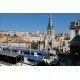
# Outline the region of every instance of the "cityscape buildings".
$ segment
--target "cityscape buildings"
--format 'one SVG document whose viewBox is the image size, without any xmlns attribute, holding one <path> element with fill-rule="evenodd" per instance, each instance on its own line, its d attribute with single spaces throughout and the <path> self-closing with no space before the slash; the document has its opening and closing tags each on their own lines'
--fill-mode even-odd
<svg viewBox="0 0 80 80">
<path fill-rule="evenodd" d="M 73 57 L 80 54 L 78 54 L 80 50 L 79 49 L 80 47 L 78 43 L 79 41 L 80 35 L 79 37 L 80 33 L 80 20 L 77 20 L 70 22 L 69 30 L 70 28 L 70 33 L 56 33 L 55 29 L 55 25 L 53 23 L 52 16 L 49 16 L 48 25 L 47 27 L 46 25 L 46 29 L 45 32 L 38 32 L 40 31 L 32 32 L 16 31 L 10 31 L 0 30 L 0 47 L 4 47 L 5 49 L 5 46 L 9 48 L 10 50 L 8 51 L 12 52 L 14 51 L 18 53 L 20 58 L 19 57 L 19 61 L 22 63 L 20 64 L 25 63 L 29 62 L 25 60 L 35 61 L 31 59 L 34 59 L 32 58 L 37 59 L 37 57 L 39 57 L 45 55 L 45 56 L 42 60 L 39 58 L 38 59 L 43 62 L 44 60 L 46 66 L 47 65 L 68 65 L 66 66 L 71 65 L 80 65 L 78 64 L 77 64 L 75 60 L 77 58 Z M 9 55 L 5 55 L 8 57 L 5 57 L 5 56 L 3 52 L 2 51 L 0 56 L 3 57 L 4 59 L 4 60 L 9 58 L 9 59 L 7 62 L 11 61 L 10 60 L 11 59 L 13 61 L 11 58 L 10 59 L 10 53 L 9 54 Z M 15 64 L 18 60 L 18 57 L 19 56 L 15 57 Z M 13 54 L 16 55 L 13 53 L 11 53 L 12 54 L 11 56 L 14 58 Z M 37 64 L 38 63 L 34 64 L 37 65 Z M 27 58 L 29 57 L 30 59 Z M 2 58 L 0 59 L 3 60 Z M 19 49 L 19 53 L 18 51 Z M 36 58 L 35 57 L 36 55 Z"/>
<path fill-rule="evenodd" d="M 50 16 L 49 18 L 48 27 L 47 25 L 47 30 L 44 31 L 46 32 L 40 32 L 38 31 L 34 32 L 30 32 L 16 31 L 10 31 L 0 30 L 0 45 L 2 45 L 10 47 L 20 47 L 27 48 L 27 49 L 31 48 L 31 42 L 37 42 L 35 43 L 40 42 L 40 45 L 38 45 L 38 50 L 40 46 L 40 50 L 44 50 L 48 51 L 48 49 L 52 49 L 56 48 L 60 50 L 63 49 L 63 52 L 70 50 L 69 47 L 69 41 L 70 35 L 67 33 L 68 34 L 64 33 L 56 33 L 54 29 L 55 27 L 53 25 L 52 16 Z M 72 28 L 70 28 L 71 30 L 72 31 Z M 72 32 L 70 33 L 73 34 Z M 66 45 L 63 45 L 64 44 Z"/>
</svg>

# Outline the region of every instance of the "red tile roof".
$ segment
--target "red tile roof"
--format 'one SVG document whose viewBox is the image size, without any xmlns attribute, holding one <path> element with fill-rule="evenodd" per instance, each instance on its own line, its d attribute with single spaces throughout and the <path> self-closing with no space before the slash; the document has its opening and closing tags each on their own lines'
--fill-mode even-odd
<svg viewBox="0 0 80 80">
<path fill-rule="evenodd" d="M 4 43 L 8 42 L 15 43 L 29 43 L 31 42 L 26 40 L 20 39 L 9 39 L 2 42 L 4 42 Z"/>
</svg>

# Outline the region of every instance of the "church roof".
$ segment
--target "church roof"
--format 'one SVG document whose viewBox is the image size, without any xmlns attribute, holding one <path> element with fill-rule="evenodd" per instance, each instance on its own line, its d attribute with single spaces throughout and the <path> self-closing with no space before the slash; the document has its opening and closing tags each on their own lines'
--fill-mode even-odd
<svg viewBox="0 0 80 80">
<path fill-rule="evenodd" d="M 53 28 L 52 16 L 50 16 L 49 18 L 48 27 L 47 25 L 47 30 L 52 30 Z"/>
</svg>

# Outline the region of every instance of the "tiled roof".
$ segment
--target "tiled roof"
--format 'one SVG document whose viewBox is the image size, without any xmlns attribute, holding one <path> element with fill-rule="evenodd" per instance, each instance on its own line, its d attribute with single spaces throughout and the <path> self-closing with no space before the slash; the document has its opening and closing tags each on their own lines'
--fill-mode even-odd
<svg viewBox="0 0 80 80">
<path fill-rule="evenodd" d="M 27 41 L 22 39 L 9 39 L 2 42 L 4 42 L 4 43 L 8 42 L 15 43 L 29 43 L 31 41 Z"/>
</svg>

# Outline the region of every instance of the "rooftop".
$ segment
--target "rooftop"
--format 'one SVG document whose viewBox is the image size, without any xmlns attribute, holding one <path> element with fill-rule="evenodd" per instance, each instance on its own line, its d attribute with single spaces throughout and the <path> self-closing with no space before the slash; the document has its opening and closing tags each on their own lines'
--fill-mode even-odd
<svg viewBox="0 0 80 80">
<path fill-rule="evenodd" d="M 31 42 L 26 40 L 15 38 L 17 39 L 11 38 L 13 39 L 10 39 L 3 41 L 4 43 L 8 42 L 15 43 L 24 43 Z"/>
<path fill-rule="evenodd" d="M 12 52 L 0 51 L 0 54 L 12 57 L 16 57 L 20 55 L 17 53 Z"/>
</svg>

